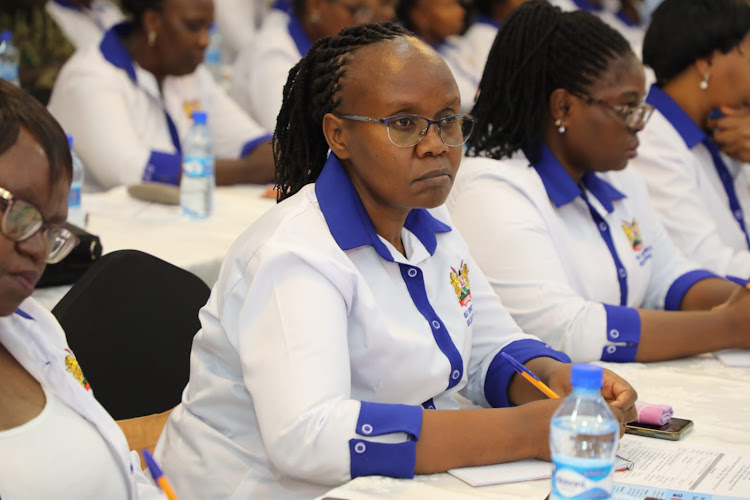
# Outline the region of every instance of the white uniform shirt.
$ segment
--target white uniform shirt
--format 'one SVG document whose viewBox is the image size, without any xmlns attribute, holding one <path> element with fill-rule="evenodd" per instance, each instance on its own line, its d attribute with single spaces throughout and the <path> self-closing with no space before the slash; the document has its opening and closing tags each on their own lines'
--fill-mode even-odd
<svg viewBox="0 0 750 500">
<path fill-rule="evenodd" d="M 105 190 L 119 185 L 150 181 L 177 184 L 181 166 L 181 141 L 191 125 L 192 110 L 199 109 L 207 111 L 209 128 L 212 134 L 217 158 L 238 158 L 250 153 L 255 146 L 270 139 L 270 135 L 244 113 L 213 80 L 209 72 L 201 66 L 193 73 L 185 76 L 165 78 L 160 92 L 156 78 L 133 61 L 119 39 L 133 28 L 130 23 L 122 23 L 108 31 L 99 46 L 91 46 L 75 54 L 62 68 L 52 93 L 48 109 L 74 139 L 74 148 L 86 167 L 85 186 L 88 191 Z"/>
<path fill-rule="evenodd" d="M 453 219 L 472 250 L 472 254 L 508 310 L 521 328 L 569 354 L 574 361 L 633 361 L 640 339 L 641 325 L 637 307 L 678 310 L 686 291 L 697 281 L 713 275 L 706 271 L 699 271 L 685 259 L 669 238 L 650 207 L 646 186 L 633 170 L 585 175 L 583 182 L 590 207 L 582 197 L 582 192 L 546 146 L 540 163 L 533 168 L 522 154 L 511 160 L 499 161 L 487 158 L 469 158 L 464 161 L 448 201 Z"/>
<path fill-rule="evenodd" d="M 550 3 L 559 7 L 564 11 L 584 10 L 595 15 L 622 34 L 624 38 L 628 41 L 633 51 L 640 60 L 642 50 L 643 40 L 645 33 L 645 26 L 635 23 L 631 20 L 620 10 L 619 1 L 605 1 L 603 6 L 598 6 L 593 4 L 587 0 L 550 0 Z"/>
<path fill-rule="evenodd" d="M 722 181 L 711 154 L 703 141 L 707 139 L 707 135 L 679 106 L 672 98 L 656 86 L 652 86 L 646 101 L 657 107 L 645 129 L 639 135 L 641 144 L 637 156 L 631 163 L 645 179 L 654 208 L 673 240 L 691 259 L 720 275 L 730 275 L 747 279 L 750 275 L 750 252 L 745 234 L 736 215 L 740 215 L 745 225 L 750 224 L 750 197 L 747 180 L 741 173 L 743 164 L 721 153 L 721 157 L 727 169 L 727 185 Z M 738 203 L 739 211 L 731 207 L 727 188 L 733 191 Z"/>
<path fill-rule="evenodd" d="M 432 46 L 443 58 L 450 69 L 456 81 L 459 90 L 461 101 L 461 112 L 468 113 L 473 107 L 476 94 L 486 60 L 471 51 L 471 48 L 461 36 L 451 36 L 437 46 Z"/>
<path fill-rule="evenodd" d="M 308 51 L 313 44 L 305 32 L 299 19 L 279 9 L 273 9 L 266 16 L 260 29 L 252 41 L 241 50 L 235 62 L 230 93 L 237 103 L 265 128 L 275 130 L 276 120 L 282 104 L 283 88 L 286 83 L 289 71 Z"/>
<path fill-rule="evenodd" d="M 222 56 L 225 63 L 232 64 L 241 48 L 250 43 L 268 8 L 268 0 L 214 0 L 215 12 L 215 22 L 222 39 Z"/>
<path fill-rule="evenodd" d="M 68 0 L 50 0 L 45 7 L 47 12 L 62 30 L 66 37 L 76 48 L 80 48 L 99 43 L 107 30 L 116 24 L 124 20 L 124 15 L 118 7 L 109 0 L 93 0 L 90 8 L 84 8 Z"/>
<path fill-rule="evenodd" d="M 46 392 L 69 407 L 95 427 L 115 461 L 124 480 L 119 477 L 110 478 L 118 485 L 125 483 L 127 488 L 126 497 L 132 500 L 141 499 L 163 499 L 163 495 L 142 472 L 137 452 L 130 452 L 125 437 L 117 424 L 96 399 L 66 341 L 64 331 L 51 313 L 30 298 L 24 301 L 17 312 L 9 316 L 0 318 L 0 342 L 21 365 L 44 387 Z M 80 449 L 56 446 L 54 441 L 48 441 L 45 447 L 35 451 L 48 456 L 53 455 L 85 480 L 92 481 L 88 474 L 92 471 L 76 469 L 76 465 L 88 462 L 75 458 Z M 23 478 L 26 471 L 36 471 L 32 480 L 49 480 L 44 476 L 38 476 L 37 463 L 20 463 L 18 456 L 0 456 L 0 469 L 7 471 L 18 467 L 18 477 Z M 102 498 L 98 495 L 87 496 L 84 491 L 64 491 L 66 484 L 58 484 L 59 494 L 54 498 Z M 29 489 L 22 490 L 20 496 L 14 496 L 13 492 L 16 485 L 3 483 L 1 495 L 5 499 L 24 498 Z M 68 485 L 80 483 L 77 479 L 71 478 Z M 101 459 L 108 462 L 111 458 L 107 456 Z M 59 442 L 66 442 L 64 437 Z"/>
<path fill-rule="evenodd" d="M 483 15 L 479 14 L 474 22 L 461 37 L 461 42 L 467 52 L 472 55 L 474 63 L 472 69 L 473 79 L 476 83 L 477 88 L 480 81 L 492 46 L 496 37 L 500 24 L 493 19 Z"/>
<path fill-rule="evenodd" d="M 499 355 L 501 348 L 522 363 L 542 355 L 566 361 L 567 357 L 524 333 L 514 323 L 471 258 L 465 242 L 451 227 L 446 209 L 412 210 L 401 233 L 408 258 L 378 236 L 338 159 L 331 155 L 318 180 L 267 212 L 230 249 L 208 303 L 199 313 L 202 326 L 193 343 L 190 380 L 180 404 L 172 413 L 155 451 L 181 500 L 216 498 L 312 498 L 332 486 L 363 475 L 413 477 L 415 464 L 415 443 L 421 430 L 422 408 L 454 409 L 456 391 L 483 406 L 508 406 L 507 385 L 515 372 Z"/>
</svg>

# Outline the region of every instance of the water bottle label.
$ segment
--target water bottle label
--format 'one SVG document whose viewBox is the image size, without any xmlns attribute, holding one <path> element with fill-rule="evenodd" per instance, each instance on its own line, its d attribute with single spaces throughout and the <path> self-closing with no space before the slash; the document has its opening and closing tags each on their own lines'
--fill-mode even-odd
<svg viewBox="0 0 750 500">
<path fill-rule="evenodd" d="M 76 208 L 81 206 L 81 186 L 71 186 L 68 197 L 68 208 Z"/>
<path fill-rule="evenodd" d="M 183 164 L 183 175 L 191 177 L 208 177 L 214 175 L 214 160 L 212 157 L 200 156 L 185 156 Z"/>
<path fill-rule="evenodd" d="M 208 49 L 205 53 L 204 58 L 204 62 L 210 64 L 219 64 L 221 61 L 221 53 L 217 50 L 212 49 Z"/>
<path fill-rule="evenodd" d="M 18 67 L 12 64 L 0 63 L 0 78 L 1 78 L 10 82 L 17 83 L 19 78 L 18 73 Z"/>
<path fill-rule="evenodd" d="M 591 460 L 582 459 L 566 461 L 553 459 L 554 467 L 552 482 L 552 492 L 554 498 L 567 499 L 610 499 L 614 485 L 613 474 L 613 463 L 609 462 L 604 464 L 600 461 L 591 465 Z"/>
</svg>

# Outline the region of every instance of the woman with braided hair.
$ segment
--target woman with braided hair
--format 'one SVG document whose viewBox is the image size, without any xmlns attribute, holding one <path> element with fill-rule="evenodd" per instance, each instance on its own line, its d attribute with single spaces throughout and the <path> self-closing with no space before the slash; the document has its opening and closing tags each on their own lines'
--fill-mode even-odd
<svg viewBox="0 0 750 500">
<path fill-rule="evenodd" d="M 567 357 L 522 332 L 507 315 L 442 207 L 461 159 L 461 146 L 471 133 L 472 118 L 458 113 L 460 102 L 457 86 L 447 66 L 434 50 L 397 25 L 386 23 L 345 28 L 339 35 L 318 41 L 289 74 L 274 141 L 280 203 L 249 228 L 230 249 L 208 303 L 200 314 L 202 329 L 195 337 L 191 359 L 191 375 L 181 403 L 173 412 L 155 451 L 181 499 L 226 498 L 310 498 L 357 476 L 380 475 L 399 477 L 537 456 L 548 458 L 548 420 L 557 406 L 515 374 L 499 353 L 508 353 L 536 372 L 557 392 L 569 393 Z M 611 372 L 606 372 L 604 394 L 624 421 L 633 417 L 634 389 Z M 460 411 L 454 397 L 458 393 L 491 410 Z"/>
<path fill-rule="evenodd" d="M 670 359 L 731 347 L 750 347 L 750 292 L 690 263 L 673 244 L 651 207 L 645 184 L 626 164 L 637 154 L 638 136 L 653 110 L 646 102 L 644 70 L 622 35 L 588 12 L 563 12 L 542 0 L 533 0 L 518 8 L 500 29 L 481 82 L 479 98 L 473 110 L 478 124 L 467 145 L 470 158 L 465 161 L 448 203 L 452 217 L 501 300 L 521 328 L 569 354 L 574 361 L 650 361 Z"/>
</svg>

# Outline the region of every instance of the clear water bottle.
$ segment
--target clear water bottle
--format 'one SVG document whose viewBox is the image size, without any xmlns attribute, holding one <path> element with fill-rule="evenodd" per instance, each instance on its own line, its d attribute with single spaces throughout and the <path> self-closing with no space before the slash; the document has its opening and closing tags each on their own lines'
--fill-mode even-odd
<svg viewBox="0 0 750 500">
<path fill-rule="evenodd" d="M 611 499 L 614 480 L 613 476 L 615 458 L 619 437 L 619 423 L 601 395 L 603 372 L 601 367 L 585 364 L 577 364 L 572 367 L 571 383 L 573 391 L 555 413 L 551 419 L 550 446 L 554 469 L 553 473 L 551 499 Z"/>
<path fill-rule="evenodd" d="M 68 197 L 68 214 L 67 221 L 79 227 L 84 228 L 86 223 L 86 215 L 83 209 L 82 198 L 82 187 L 84 179 L 84 168 L 80 159 L 73 150 L 73 136 L 67 135 L 69 147 L 71 152 L 73 168 L 72 181 Z"/>
<path fill-rule="evenodd" d="M 222 38 L 215 23 L 211 25 L 209 32 L 209 43 L 204 55 L 204 64 L 211 74 L 216 82 L 223 85 L 224 83 L 224 70 L 221 52 Z"/>
<path fill-rule="evenodd" d="M 19 74 L 19 64 L 20 58 L 19 51 L 12 42 L 13 33 L 7 30 L 0 33 L 0 78 L 8 81 L 20 87 Z"/>
<path fill-rule="evenodd" d="M 207 115 L 205 111 L 193 111 L 193 123 L 182 143 L 183 164 L 180 186 L 180 203 L 184 214 L 194 219 L 205 218 L 211 215 L 213 211 L 213 201 L 215 186 L 214 165 L 215 161 L 213 141 L 207 125 Z"/>
</svg>

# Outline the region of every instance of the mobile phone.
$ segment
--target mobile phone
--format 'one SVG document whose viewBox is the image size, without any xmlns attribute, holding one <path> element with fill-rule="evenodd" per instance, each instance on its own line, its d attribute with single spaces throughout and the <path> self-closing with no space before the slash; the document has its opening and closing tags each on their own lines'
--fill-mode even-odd
<svg viewBox="0 0 750 500">
<path fill-rule="evenodd" d="M 633 422 L 625 425 L 625 432 L 631 434 L 670 440 L 679 440 L 693 428 L 693 420 L 677 418 L 671 418 L 670 421 L 663 425 L 648 424 Z"/>
</svg>

